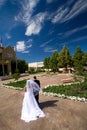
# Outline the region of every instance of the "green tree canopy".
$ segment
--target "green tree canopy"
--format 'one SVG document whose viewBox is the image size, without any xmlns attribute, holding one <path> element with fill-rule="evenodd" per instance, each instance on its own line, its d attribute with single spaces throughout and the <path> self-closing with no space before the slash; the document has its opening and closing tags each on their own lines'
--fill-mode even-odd
<svg viewBox="0 0 87 130">
<path fill-rule="evenodd" d="M 28 64 L 24 61 L 26 60 L 18 60 L 17 62 L 17 66 L 20 74 L 21 73 L 25 73 L 26 70 L 28 70 Z"/>
<path fill-rule="evenodd" d="M 58 65 L 60 67 L 65 67 L 68 68 L 66 67 L 71 66 L 71 58 L 70 53 L 66 46 L 64 46 L 59 55 L 58 62 L 59 60 Z"/>
<path fill-rule="evenodd" d="M 76 50 L 73 56 L 74 66 L 75 67 L 82 66 L 83 53 L 80 47 L 78 46 L 76 49 Z"/>
<path fill-rule="evenodd" d="M 51 58 L 50 57 L 46 57 L 44 60 L 44 68 L 48 69 L 49 72 L 50 66 Z"/>
<path fill-rule="evenodd" d="M 58 70 L 58 53 L 59 52 L 55 51 L 52 53 L 51 61 L 50 65 L 51 63 L 51 68 L 54 72 Z"/>
<path fill-rule="evenodd" d="M 73 56 L 73 61 L 75 70 L 80 74 L 82 73 L 83 69 L 83 56 L 84 54 L 79 46 L 76 48 L 76 50 Z"/>
<path fill-rule="evenodd" d="M 87 53 L 84 53 L 82 59 L 82 64 L 85 66 L 87 66 Z"/>
</svg>

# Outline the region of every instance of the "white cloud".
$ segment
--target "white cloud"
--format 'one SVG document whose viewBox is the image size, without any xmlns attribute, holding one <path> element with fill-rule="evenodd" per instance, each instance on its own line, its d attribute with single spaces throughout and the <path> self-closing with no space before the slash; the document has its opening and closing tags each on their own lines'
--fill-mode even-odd
<svg viewBox="0 0 87 130">
<path fill-rule="evenodd" d="M 40 0 L 23 0 L 25 1 L 20 1 L 21 10 L 20 11 L 18 15 L 16 16 L 15 17 L 16 22 L 17 21 L 21 21 L 25 23 L 27 26 L 29 24 L 31 17 L 34 11 L 34 9 L 39 1 Z"/>
<path fill-rule="evenodd" d="M 59 9 L 58 7 L 58 10 L 54 13 L 51 15 L 52 21 L 54 23 L 56 23 L 61 22 L 59 23 L 64 22 L 65 22 L 69 20 L 70 20 L 75 17 L 81 13 L 85 11 L 87 11 L 87 0 L 79 0 L 74 3 L 73 2 L 73 0 L 70 2 L 65 3 L 62 7 L 61 5 Z M 73 4 L 72 8 L 70 5 L 73 3 Z"/>
<path fill-rule="evenodd" d="M 69 5 L 70 5 L 76 0 L 68 0 L 66 4 Z"/>
<path fill-rule="evenodd" d="M 26 42 L 28 43 L 32 43 L 33 41 L 34 40 L 30 39 Z"/>
<path fill-rule="evenodd" d="M 52 52 L 57 50 L 50 47 L 46 47 L 44 50 L 44 52 Z"/>
<path fill-rule="evenodd" d="M 31 44 L 27 46 L 27 48 L 31 48 L 32 46 L 32 44 Z"/>
<path fill-rule="evenodd" d="M 47 3 L 50 4 L 51 3 L 55 1 L 53 0 L 47 0 Z"/>
<path fill-rule="evenodd" d="M 87 38 L 87 36 L 84 36 L 70 40 L 67 41 L 60 44 L 60 45 L 64 46 L 62 45 L 67 45 L 73 43 L 83 40 L 86 40 Z"/>
<path fill-rule="evenodd" d="M 43 44 L 40 45 L 40 47 L 44 47 L 48 44 L 54 40 L 52 39 L 48 41 L 43 43 Z"/>
<path fill-rule="evenodd" d="M 31 23 L 27 28 L 25 35 L 29 36 L 33 34 L 38 34 L 40 32 L 41 28 L 41 24 L 37 23 L 34 21 L 31 22 Z"/>
<path fill-rule="evenodd" d="M 28 53 L 29 51 L 30 50 L 26 50 L 32 47 L 32 44 L 30 44 L 26 45 L 24 41 L 18 41 L 16 44 L 15 48 L 13 49 L 17 51 L 17 52 Z"/>
<path fill-rule="evenodd" d="M 29 36 L 33 34 L 35 35 L 40 33 L 38 32 L 42 31 L 41 30 L 45 19 L 46 13 L 39 13 L 35 15 L 32 17 L 34 10 L 37 5 L 39 1 L 40 0 L 25 0 L 22 2 L 20 2 L 21 8 L 22 8 L 18 15 L 14 17 L 15 21 L 19 21 L 23 22 L 26 26 L 26 30 L 25 35 Z"/>
<path fill-rule="evenodd" d="M 87 36 L 83 36 L 78 38 L 77 38 L 70 41 L 71 42 L 76 42 L 87 39 Z"/>
<path fill-rule="evenodd" d="M 61 22 L 61 21 L 67 13 L 69 9 L 68 8 L 64 8 L 64 6 L 63 6 L 59 8 L 55 14 L 54 18 L 52 20 L 53 23 Z"/>
<path fill-rule="evenodd" d="M 19 52 L 25 51 L 26 48 L 25 43 L 24 41 L 18 41 L 16 45 L 16 50 Z"/>
<path fill-rule="evenodd" d="M 52 35 L 54 32 L 55 31 L 51 29 L 51 32 L 50 29 L 48 35 Z"/>
<path fill-rule="evenodd" d="M 18 19 L 16 15 L 14 18 L 15 21 L 18 21 Z"/>
<path fill-rule="evenodd" d="M 29 51 L 24 51 L 21 53 L 29 53 Z"/>
<path fill-rule="evenodd" d="M 36 15 L 30 22 L 26 30 L 25 35 L 29 36 L 33 34 L 39 34 L 40 30 L 41 31 L 43 24 L 43 23 L 45 19 L 46 13 L 40 13 Z"/>
<path fill-rule="evenodd" d="M 12 37 L 10 35 L 6 33 L 5 35 L 7 39 L 10 39 Z"/>
<path fill-rule="evenodd" d="M 66 21 L 75 17 L 79 14 L 83 12 L 85 11 L 83 10 L 87 10 L 87 0 L 83 1 L 85 0 L 78 0 L 74 5 L 70 11 L 69 12 L 64 19 L 64 21 Z"/>
<path fill-rule="evenodd" d="M 65 35 L 66 36 L 68 36 L 80 31 L 87 29 L 87 25 L 79 28 L 76 28 L 72 30 L 66 32 Z"/>
<path fill-rule="evenodd" d="M 0 7 L 5 4 L 6 0 L 0 0 Z"/>
</svg>

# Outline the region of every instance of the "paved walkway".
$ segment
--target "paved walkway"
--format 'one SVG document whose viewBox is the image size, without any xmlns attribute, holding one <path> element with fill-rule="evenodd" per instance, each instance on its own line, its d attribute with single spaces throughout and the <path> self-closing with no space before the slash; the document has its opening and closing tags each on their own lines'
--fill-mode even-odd
<svg viewBox="0 0 87 130">
<path fill-rule="evenodd" d="M 73 101 L 65 99 L 60 99 L 62 98 L 48 96 L 40 95 L 40 106 L 46 115 L 46 117 L 45 118 L 41 118 L 35 121 L 33 121 L 29 123 L 25 123 L 24 121 L 20 120 L 21 110 L 22 106 L 22 102 L 24 94 L 24 92 L 22 91 L 16 90 L 0 87 L 0 130 L 87 130 L 87 103 L 77 101 Z M 48 79 L 47 77 L 46 79 Z M 44 84 L 43 82 L 42 84 Z"/>
<path fill-rule="evenodd" d="M 40 80 L 41 84 L 41 88 L 45 87 L 46 85 L 55 84 L 62 84 L 63 82 L 63 80 L 69 79 L 67 80 L 71 79 L 69 80 L 73 79 L 73 78 L 72 74 L 65 74 L 51 75 L 53 74 L 49 75 L 50 74 L 46 75 L 45 74 L 43 75 L 44 74 L 41 75 L 37 74 L 37 78 Z M 33 79 L 34 74 L 33 76 L 33 74 L 28 76 L 22 77 L 20 77 L 19 80 L 28 79 Z M 10 80 L 6 80 L 0 81 L 0 84 L 11 82 L 16 81 L 13 79 L 8 79 Z"/>
</svg>

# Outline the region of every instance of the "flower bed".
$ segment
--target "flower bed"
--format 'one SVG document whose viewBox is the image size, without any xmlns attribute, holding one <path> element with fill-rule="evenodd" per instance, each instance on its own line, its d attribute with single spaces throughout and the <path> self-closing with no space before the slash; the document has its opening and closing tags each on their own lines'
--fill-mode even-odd
<svg viewBox="0 0 87 130">
<path fill-rule="evenodd" d="M 78 83 L 76 84 L 61 85 L 57 86 L 59 85 L 48 85 L 41 91 L 41 95 L 42 94 L 46 95 L 51 96 L 49 95 L 53 96 L 57 96 L 61 98 L 65 98 L 73 100 L 79 100 L 77 101 L 87 102 L 87 88 L 86 83 L 84 86 L 84 83 Z"/>
<path fill-rule="evenodd" d="M 65 85 L 57 85 L 59 84 L 55 85 L 57 84 L 51 85 L 47 85 L 43 90 L 42 88 L 42 92 L 41 90 L 40 93 L 46 95 L 57 96 L 63 98 L 71 99 L 72 100 L 76 100 L 80 101 L 87 102 L 87 82 L 81 82 L 83 83 L 79 83 L 73 84 L 69 83 Z M 1 85 L 8 88 L 17 89 L 23 90 L 24 86 L 25 86 L 26 80 L 21 80 L 23 81 L 11 82 L 7 84 Z"/>
</svg>

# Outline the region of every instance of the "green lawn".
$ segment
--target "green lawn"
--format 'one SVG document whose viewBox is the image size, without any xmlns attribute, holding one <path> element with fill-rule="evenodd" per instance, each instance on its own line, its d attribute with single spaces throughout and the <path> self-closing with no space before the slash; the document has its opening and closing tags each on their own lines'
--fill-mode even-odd
<svg viewBox="0 0 87 130">
<path fill-rule="evenodd" d="M 64 85 L 54 86 L 50 86 L 46 88 L 43 89 L 43 92 L 50 92 L 58 94 L 63 94 L 67 96 L 70 96 L 83 97 L 87 99 L 87 81 L 85 81 L 82 83 L 68 85 Z M 12 86 L 18 88 L 24 88 L 25 84 L 26 84 L 26 80 L 21 80 L 23 81 L 11 82 L 5 85 L 9 86 Z"/>
<path fill-rule="evenodd" d="M 83 82 L 83 83 L 74 84 L 68 85 L 64 85 L 54 86 L 50 86 L 46 88 L 43 89 L 43 92 L 49 92 L 59 94 L 57 93 L 63 94 L 67 96 L 71 96 L 82 97 L 87 98 L 87 82 Z"/>
<path fill-rule="evenodd" d="M 4 85 L 11 86 L 18 88 L 24 88 L 25 84 L 26 84 L 26 80 L 21 80 L 23 81 L 11 82 Z"/>
</svg>

